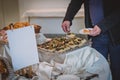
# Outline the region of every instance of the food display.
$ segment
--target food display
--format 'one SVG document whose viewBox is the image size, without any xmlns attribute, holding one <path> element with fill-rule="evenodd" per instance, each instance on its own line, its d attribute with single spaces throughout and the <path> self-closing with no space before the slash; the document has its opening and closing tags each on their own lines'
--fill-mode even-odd
<svg viewBox="0 0 120 80">
<path fill-rule="evenodd" d="M 27 78 L 32 78 L 32 77 L 37 75 L 33 72 L 32 67 L 33 66 L 30 66 L 26 67 L 16 71 L 15 72 L 16 75 L 23 76 Z"/>
<path fill-rule="evenodd" d="M 3 30 L 5 30 L 16 29 L 24 27 L 31 25 L 30 24 L 29 22 L 17 22 L 14 24 L 12 23 L 4 27 Z"/>
<path fill-rule="evenodd" d="M 34 26 L 35 33 L 39 33 L 41 28 L 42 27 L 36 24 L 31 24 L 28 22 L 17 22 L 13 24 L 14 23 L 12 23 L 2 29 L 4 30 L 8 30 L 21 28 L 26 27 L 32 25 Z"/>
<path fill-rule="evenodd" d="M 55 53 L 63 53 L 72 49 L 83 46 L 87 41 L 85 41 L 87 40 L 79 37 L 77 37 L 75 36 L 71 38 L 67 38 L 63 36 L 64 37 L 57 37 L 53 38 L 49 41 L 42 44 L 38 45 L 38 48 L 41 50 L 50 52 Z"/>
<path fill-rule="evenodd" d="M 66 35 L 67 38 L 74 38 L 75 36 L 75 34 L 73 33 L 68 32 Z"/>
</svg>

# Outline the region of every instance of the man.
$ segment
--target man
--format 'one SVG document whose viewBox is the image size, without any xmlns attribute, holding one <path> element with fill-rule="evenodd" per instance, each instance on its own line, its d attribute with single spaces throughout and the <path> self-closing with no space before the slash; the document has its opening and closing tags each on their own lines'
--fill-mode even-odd
<svg viewBox="0 0 120 80">
<path fill-rule="evenodd" d="M 119 0 L 71 0 L 71 1 L 69 5 L 64 19 L 62 25 L 62 29 L 63 27 L 64 32 L 69 32 L 70 30 L 70 26 L 72 25 L 72 21 L 74 17 L 78 11 L 81 7 L 81 6 L 84 2 L 85 16 L 85 27 L 88 28 L 93 28 L 90 33 L 88 37 L 91 37 L 92 39 L 92 47 L 99 51 L 107 60 L 108 56 L 108 52 L 110 55 L 111 68 L 113 79 L 114 80 L 119 80 L 120 78 L 120 57 L 119 59 L 120 53 L 120 21 L 120 7 Z"/>
</svg>

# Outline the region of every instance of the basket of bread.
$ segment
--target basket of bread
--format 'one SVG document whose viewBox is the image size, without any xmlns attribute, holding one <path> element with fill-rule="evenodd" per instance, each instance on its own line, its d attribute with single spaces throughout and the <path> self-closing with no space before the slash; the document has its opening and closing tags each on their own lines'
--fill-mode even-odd
<svg viewBox="0 0 120 80">
<path fill-rule="evenodd" d="M 13 24 L 14 23 L 12 23 L 4 27 L 3 30 L 8 30 L 21 28 L 26 27 L 32 25 L 34 26 L 34 29 L 35 33 L 39 33 L 41 29 L 41 26 L 40 26 L 36 24 L 31 24 L 28 22 L 17 22 Z"/>
<path fill-rule="evenodd" d="M 0 73 L 1 77 L 0 75 L 0 80 L 19 80 L 24 79 L 22 80 L 27 79 L 31 79 L 35 76 L 37 76 L 35 72 L 33 70 L 33 66 L 31 65 L 32 66 L 28 66 L 24 68 L 20 69 L 16 71 L 14 71 L 12 66 L 8 59 L 4 57 L 0 57 Z"/>
</svg>

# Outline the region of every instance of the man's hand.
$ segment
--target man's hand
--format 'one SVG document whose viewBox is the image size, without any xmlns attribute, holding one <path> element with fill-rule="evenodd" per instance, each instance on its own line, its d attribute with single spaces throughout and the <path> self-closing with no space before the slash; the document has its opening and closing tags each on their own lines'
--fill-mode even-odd
<svg viewBox="0 0 120 80">
<path fill-rule="evenodd" d="M 70 21 L 65 21 L 62 23 L 62 27 L 63 31 L 67 33 L 68 32 L 70 32 Z"/>
<path fill-rule="evenodd" d="M 89 35 L 92 36 L 98 36 L 101 32 L 101 30 L 96 24 L 93 29 L 94 30 L 91 30 Z"/>
</svg>

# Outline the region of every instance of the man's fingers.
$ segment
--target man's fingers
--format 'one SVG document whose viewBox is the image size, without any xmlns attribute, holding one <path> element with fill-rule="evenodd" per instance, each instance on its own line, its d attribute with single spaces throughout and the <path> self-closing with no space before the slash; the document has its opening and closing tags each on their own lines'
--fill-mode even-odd
<svg viewBox="0 0 120 80">
<path fill-rule="evenodd" d="M 64 21 L 62 24 L 62 28 L 64 32 L 70 32 L 70 22 L 68 21 Z"/>
</svg>

